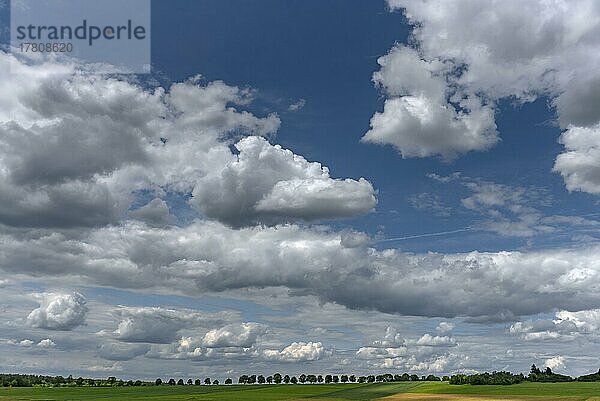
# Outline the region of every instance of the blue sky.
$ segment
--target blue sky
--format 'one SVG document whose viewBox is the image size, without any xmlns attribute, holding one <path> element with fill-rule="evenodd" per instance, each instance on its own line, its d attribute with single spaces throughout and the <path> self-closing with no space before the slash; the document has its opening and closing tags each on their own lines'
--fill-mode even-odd
<svg viewBox="0 0 600 401">
<path fill-rule="evenodd" d="M 4 51 L 0 54 L 0 296 L 0 362 L 12 371 L 135 378 L 217 376 L 224 378 L 250 372 L 333 373 L 401 372 L 442 374 L 503 369 L 525 372 L 533 362 L 571 375 L 595 371 L 600 325 L 598 199 L 600 192 L 600 48 L 597 4 L 588 0 L 552 6 L 539 2 L 526 3 L 527 13 L 499 2 L 343 1 L 152 1 L 152 75 L 107 75 L 79 60 L 19 58 Z"/>
</svg>

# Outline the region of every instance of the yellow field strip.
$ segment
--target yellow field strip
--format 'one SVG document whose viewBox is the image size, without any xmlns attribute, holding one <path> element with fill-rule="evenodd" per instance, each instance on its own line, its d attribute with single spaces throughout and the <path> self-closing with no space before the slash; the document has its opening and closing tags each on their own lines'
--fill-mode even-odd
<svg viewBox="0 0 600 401">
<path fill-rule="evenodd" d="M 477 395 L 455 394 L 427 394 L 403 393 L 380 398 L 377 400 L 384 401 L 577 401 L 581 400 L 581 397 L 572 397 L 566 396 L 553 398 L 549 399 L 548 396 L 495 396 Z M 600 397 L 587 398 L 586 401 L 600 401 Z"/>
</svg>

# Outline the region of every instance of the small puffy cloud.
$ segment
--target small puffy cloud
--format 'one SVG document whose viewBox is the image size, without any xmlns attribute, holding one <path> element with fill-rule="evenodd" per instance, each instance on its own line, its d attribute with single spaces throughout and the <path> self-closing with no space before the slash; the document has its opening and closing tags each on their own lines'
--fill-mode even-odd
<svg viewBox="0 0 600 401">
<path fill-rule="evenodd" d="M 268 349 L 261 352 L 264 359 L 286 362 L 293 362 L 314 361 L 319 360 L 325 355 L 325 350 L 321 342 L 310 342 L 306 343 L 302 342 L 294 342 L 280 351 Z"/>
<path fill-rule="evenodd" d="M 408 369 L 412 371 L 429 372 L 433 372 L 437 373 L 444 372 L 454 356 L 451 354 L 449 355 L 442 355 L 432 358 L 428 360 L 415 363 L 408 365 Z"/>
<path fill-rule="evenodd" d="M 280 120 L 277 114 L 270 114 L 264 118 L 259 118 L 246 111 L 239 111 L 231 105 L 245 106 L 253 101 L 253 90 L 228 85 L 222 81 L 213 81 L 204 86 L 198 85 L 200 77 L 196 77 L 186 82 L 177 83 L 172 85 L 167 96 L 166 103 L 177 112 L 182 114 L 179 122 L 187 129 L 200 127 L 206 131 L 222 134 L 235 131 L 240 131 L 255 135 L 267 135 L 274 134 L 279 129 Z"/>
<path fill-rule="evenodd" d="M 357 350 L 355 354 L 356 359 L 366 362 L 367 365 L 373 368 L 394 369 L 423 373 L 430 372 L 441 372 L 445 370 L 450 362 L 456 360 L 456 355 L 447 352 L 447 347 L 452 347 L 457 345 L 454 339 L 447 337 L 433 336 L 426 334 L 417 340 L 408 340 L 394 346 L 382 347 L 378 346 L 377 342 L 373 342 L 370 346 L 362 347 Z"/>
<path fill-rule="evenodd" d="M 400 346 L 398 347 L 388 347 L 384 348 L 374 347 L 362 347 L 357 350 L 356 355 L 357 359 L 374 359 L 391 358 L 395 358 L 403 356 L 408 355 L 409 351 L 407 347 Z"/>
<path fill-rule="evenodd" d="M 115 361 L 124 361 L 132 359 L 147 352 L 151 348 L 145 344 L 131 344 L 119 342 L 110 342 L 108 343 L 101 344 L 98 350 L 98 355 L 105 359 Z"/>
<path fill-rule="evenodd" d="M 261 355 L 260 350 L 254 345 L 250 347 L 229 346 L 210 348 L 212 347 L 205 347 L 203 341 L 203 337 L 183 336 L 177 341 L 169 344 L 153 344 L 145 356 L 149 358 L 172 360 L 183 360 L 204 361 L 208 360 L 215 361 L 235 360 L 255 358 Z"/>
<path fill-rule="evenodd" d="M 532 320 L 516 322 L 510 326 L 509 331 L 512 334 L 520 335 L 523 340 L 531 342 L 552 340 L 567 341 L 572 341 L 578 337 L 585 336 L 591 336 L 596 337 L 600 324 L 600 310 L 595 309 L 593 310 L 585 310 L 574 312 L 563 310 L 555 313 L 555 318 L 551 320 L 547 319 Z"/>
<path fill-rule="evenodd" d="M 124 342 L 139 343 L 154 343 L 159 344 L 166 343 L 170 343 L 176 339 L 180 330 L 184 328 L 199 327 L 219 320 L 214 316 L 190 310 L 180 310 L 157 307 L 121 307 L 115 313 L 120 319 L 117 329 L 113 333 L 116 339 Z"/>
<path fill-rule="evenodd" d="M 352 179 L 331 179 L 328 168 L 316 162 L 311 162 L 278 145 L 272 145 L 261 137 L 252 136 L 240 140 L 235 146 L 240 153 L 221 170 L 217 170 L 199 179 L 194 189 L 191 204 L 208 217 L 214 218 L 233 226 L 240 226 L 258 223 L 270 224 L 292 220 L 312 220 L 348 217 L 369 212 L 374 208 L 376 203 L 375 192 L 371 184 L 362 178 L 357 181 Z"/>
<path fill-rule="evenodd" d="M 170 213 L 170 209 L 165 201 L 159 198 L 155 198 L 145 205 L 129 212 L 129 216 L 146 222 L 150 224 L 160 225 L 165 224 L 173 224 L 175 221 L 175 217 Z"/>
<path fill-rule="evenodd" d="M 85 297 L 81 294 L 76 292 L 71 294 L 40 294 L 41 300 L 40 307 L 34 310 L 27 316 L 27 324 L 33 327 L 51 330 L 71 330 L 85 323 L 85 318 L 88 311 Z"/>
<path fill-rule="evenodd" d="M 496 126 L 494 122 L 494 113 L 491 108 L 477 104 L 475 109 L 469 114 L 459 114 L 447 105 L 433 103 L 432 99 L 422 96 L 407 96 L 385 100 L 383 112 L 377 112 L 370 121 L 371 128 L 362 138 L 363 142 L 385 145 L 389 144 L 395 147 L 404 158 L 440 155 L 445 159 L 454 159 L 457 155 L 473 150 L 486 150 L 498 141 L 496 134 Z"/>
<path fill-rule="evenodd" d="M 440 322 L 436 328 L 437 331 L 443 334 L 451 332 L 454 328 L 455 326 L 453 323 L 444 321 L 442 322 Z"/>
<path fill-rule="evenodd" d="M 569 126 L 565 132 L 560 136 L 560 143 L 564 145 L 565 151 L 557 156 L 554 166 L 554 171 L 561 174 L 569 191 L 580 191 L 595 194 L 600 194 L 600 123 L 590 127 L 585 127 Z"/>
<path fill-rule="evenodd" d="M 82 369 L 90 372 L 105 373 L 118 372 L 123 371 L 123 366 L 118 362 L 116 362 L 111 365 L 82 365 L 81 367 Z"/>
<path fill-rule="evenodd" d="M 382 69 L 374 74 L 374 81 L 385 89 L 389 97 L 384 104 L 384 110 L 375 114 L 371 120 L 371 129 L 362 137 L 363 142 L 392 145 L 401 153 L 402 157 L 423 157 L 439 155 L 446 159 L 451 159 L 462 153 L 474 150 L 486 150 L 495 144 L 498 140 L 494 118 L 494 110 L 472 94 L 464 93 L 457 88 L 447 87 L 447 76 L 453 71 L 447 64 L 437 59 L 425 60 L 416 50 L 403 46 L 396 46 L 385 56 L 377 60 Z"/>
<path fill-rule="evenodd" d="M 600 309 L 594 309 L 592 310 L 585 310 L 574 312 L 564 310 L 556 313 L 555 323 L 559 324 L 563 322 L 568 322 L 574 324 L 578 331 L 588 333 L 593 333 L 600 330 Z"/>
<path fill-rule="evenodd" d="M 258 337 L 266 332 L 266 326 L 256 323 L 241 323 L 228 325 L 221 328 L 208 331 L 204 336 L 202 341 L 202 345 L 210 348 L 239 347 L 250 348 L 255 344 Z"/>
<path fill-rule="evenodd" d="M 565 358 L 562 356 L 557 356 L 550 358 L 545 361 L 544 366 L 549 368 L 553 370 L 562 369 L 565 367 Z"/>
<path fill-rule="evenodd" d="M 429 334 L 425 334 L 419 338 L 416 343 L 417 345 L 422 346 L 436 347 L 445 346 L 455 346 L 457 341 L 453 338 L 448 336 L 433 336 Z"/>
<path fill-rule="evenodd" d="M 302 98 L 296 102 L 289 105 L 288 110 L 292 112 L 296 112 L 301 110 L 305 105 L 306 104 L 306 100 Z"/>
<path fill-rule="evenodd" d="M 50 339 L 42 339 L 36 346 L 39 348 L 46 349 L 50 349 L 55 347 L 57 345 Z"/>
<path fill-rule="evenodd" d="M 382 339 L 377 339 L 370 342 L 370 347 L 383 347 L 381 348 L 398 347 L 404 345 L 404 340 L 398 331 L 394 328 L 388 326 L 386 329 L 386 332 Z"/>
<path fill-rule="evenodd" d="M 516 334 L 520 335 L 522 340 L 529 342 L 557 341 L 570 341 L 574 339 L 574 335 L 577 334 L 577 329 L 574 324 L 567 322 L 556 322 L 548 320 L 537 320 L 535 321 L 516 322 L 510 326 L 509 331 L 512 334 Z"/>
<path fill-rule="evenodd" d="M 33 341 L 29 339 L 24 339 L 19 342 L 18 345 L 22 347 L 28 348 L 34 345 L 35 344 L 34 341 Z"/>
</svg>

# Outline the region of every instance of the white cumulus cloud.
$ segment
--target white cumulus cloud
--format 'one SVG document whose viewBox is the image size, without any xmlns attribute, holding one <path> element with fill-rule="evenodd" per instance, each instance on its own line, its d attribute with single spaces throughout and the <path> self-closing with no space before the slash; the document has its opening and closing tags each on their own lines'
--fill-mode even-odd
<svg viewBox="0 0 600 401">
<path fill-rule="evenodd" d="M 255 323 L 243 323 L 239 324 L 232 324 L 221 328 L 208 331 L 204 336 L 202 342 L 203 346 L 211 348 L 234 347 L 242 347 L 249 348 L 254 345 L 258 337 L 266 332 L 266 326 Z"/>
<path fill-rule="evenodd" d="M 370 212 L 376 204 L 375 192 L 371 184 L 365 179 L 334 179 L 330 177 L 329 169 L 316 162 L 311 162 L 278 145 L 272 145 L 263 138 L 252 136 L 240 140 L 235 146 L 240 153 L 220 170 L 216 170 L 210 174 L 198 180 L 193 192 L 192 204 L 205 215 L 235 226 L 261 222 L 269 224 L 296 219 L 309 220 L 340 218 Z"/>
<path fill-rule="evenodd" d="M 88 311 L 85 298 L 81 293 L 63 294 L 57 294 L 49 293 L 40 295 L 41 301 L 40 307 L 32 311 L 27 318 L 27 322 L 30 326 L 40 328 L 52 330 L 70 330 L 85 323 L 85 318 Z"/>
<path fill-rule="evenodd" d="M 294 342 L 281 350 L 263 350 L 262 356 L 266 359 L 287 362 L 292 362 L 315 361 L 320 359 L 325 355 L 325 350 L 321 342 Z"/>
</svg>

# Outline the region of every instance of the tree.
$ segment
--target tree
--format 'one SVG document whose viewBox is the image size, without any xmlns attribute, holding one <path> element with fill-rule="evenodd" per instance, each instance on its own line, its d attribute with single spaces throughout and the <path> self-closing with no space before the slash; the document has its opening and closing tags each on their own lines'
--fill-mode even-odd
<svg viewBox="0 0 600 401">
<path fill-rule="evenodd" d="M 272 384 L 273 382 L 273 376 L 268 376 L 266 379 L 266 380 L 268 384 Z"/>
<path fill-rule="evenodd" d="M 350 375 L 349 377 L 349 381 L 353 383 L 357 382 L 356 381 L 356 376 L 354 375 Z"/>
<path fill-rule="evenodd" d="M 194 384 L 197 385 L 201 385 L 202 383 L 200 379 L 195 379 Z"/>
<path fill-rule="evenodd" d="M 298 382 L 298 378 L 297 380 L 296 376 L 292 376 L 290 380 L 290 382 L 293 384 L 297 384 Z"/>
<path fill-rule="evenodd" d="M 232 380 L 231 378 L 227 378 L 225 381 L 226 386 L 227 385 L 231 385 L 232 384 Z"/>
<path fill-rule="evenodd" d="M 558 374 L 552 372 L 551 368 L 547 367 L 543 372 L 533 364 L 531 368 L 530 373 L 527 380 L 534 382 L 566 382 L 574 380 L 569 376 Z"/>
<path fill-rule="evenodd" d="M 332 382 L 333 381 L 332 377 L 333 376 L 329 374 L 325 376 L 325 384 L 328 384 Z"/>
<path fill-rule="evenodd" d="M 306 381 L 306 376 L 305 374 L 301 374 L 298 379 L 300 383 L 304 384 Z"/>
<path fill-rule="evenodd" d="M 257 378 L 257 382 L 260 384 L 264 384 L 266 381 L 264 376 L 263 375 L 259 375 Z"/>
<path fill-rule="evenodd" d="M 170 380 L 169 378 L 168 384 L 171 385 L 175 385 L 176 383 L 174 379 L 172 377 Z"/>
<path fill-rule="evenodd" d="M 238 383 L 241 384 L 247 384 L 248 382 L 248 376 L 246 375 L 241 375 L 238 380 Z"/>
<path fill-rule="evenodd" d="M 317 382 L 319 383 L 323 383 L 324 379 L 322 375 L 318 375 L 317 378 Z"/>
<path fill-rule="evenodd" d="M 193 385 L 193 381 L 190 377 L 190 379 L 188 379 L 187 384 L 189 385 Z"/>
<path fill-rule="evenodd" d="M 256 375 L 252 375 L 248 377 L 248 384 L 252 384 L 256 383 L 257 378 Z"/>
<path fill-rule="evenodd" d="M 282 381 L 282 377 L 280 373 L 275 373 L 273 376 L 273 380 L 275 383 L 276 384 L 280 384 Z"/>
<path fill-rule="evenodd" d="M 289 384 L 290 382 L 290 376 L 286 374 L 283 379 L 283 381 L 285 384 Z"/>
<path fill-rule="evenodd" d="M 184 385 L 184 383 L 183 379 L 180 378 L 177 382 L 177 385 Z"/>
<path fill-rule="evenodd" d="M 219 380 L 215 379 L 212 384 L 215 385 L 219 385 Z"/>
<path fill-rule="evenodd" d="M 158 378 L 155 381 L 155 385 L 158 386 L 162 385 L 163 384 L 162 379 Z"/>
<path fill-rule="evenodd" d="M 486 372 L 478 374 L 466 375 L 462 374 L 450 376 L 449 384 L 455 385 L 456 384 L 485 385 L 509 385 L 523 382 L 526 378 L 521 374 L 515 375 L 509 372 L 502 371 L 498 372 L 495 371 L 491 373 Z"/>
<path fill-rule="evenodd" d="M 204 381 L 205 386 L 206 385 L 210 385 L 211 384 L 211 380 L 210 378 L 206 378 Z"/>
<path fill-rule="evenodd" d="M 581 376 L 576 379 L 577 381 L 586 382 L 593 382 L 600 381 L 600 370 L 599 368 L 598 372 L 586 375 L 583 375 Z"/>
<path fill-rule="evenodd" d="M 340 381 L 343 383 L 347 383 L 348 381 L 348 376 L 346 375 L 341 375 L 341 377 Z"/>
</svg>

